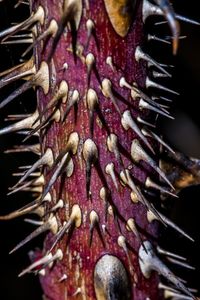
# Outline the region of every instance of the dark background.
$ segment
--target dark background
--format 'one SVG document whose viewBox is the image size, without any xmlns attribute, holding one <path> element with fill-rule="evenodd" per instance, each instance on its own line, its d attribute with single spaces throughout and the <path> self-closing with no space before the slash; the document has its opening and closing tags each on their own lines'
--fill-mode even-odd
<svg viewBox="0 0 200 300">
<path fill-rule="evenodd" d="M 172 57 L 170 46 L 156 42 L 152 42 L 147 45 L 148 50 L 158 62 L 169 63 L 175 65 L 173 71 L 173 79 L 167 82 L 167 86 L 175 89 L 181 94 L 180 97 L 173 97 L 172 114 L 176 117 L 174 121 L 159 120 L 159 127 L 167 140 L 176 148 L 188 155 L 200 158 L 200 120 L 199 116 L 200 88 L 200 26 L 195 26 L 181 23 L 182 35 L 186 35 L 187 39 L 181 40 L 178 54 L 176 58 Z M 38 300 L 42 298 L 42 293 L 39 286 L 37 278 L 32 275 L 27 275 L 20 279 L 17 278 L 17 274 L 26 266 L 30 263 L 27 254 L 29 250 L 41 244 L 41 240 L 31 243 L 11 256 L 7 253 L 22 239 L 32 231 L 32 226 L 27 224 L 21 219 L 17 220 L 0 223 L 0 281 L 1 299 L 6 300 L 20 299 L 21 300 L 30 299 Z M 200 275 L 200 263 L 199 254 L 200 236 L 199 232 L 200 224 L 199 220 L 200 196 L 200 187 L 191 187 L 182 192 L 179 199 L 172 202 L 172 207 L 171 218 L 188 232 L 191 233 L 196 240 L 195 245 L 178 236 L 173 232 L 167 229 L 163 233 L 162 242 L 167 248 L 184 255 L 189 258 L 190 263 L 197 267 L 197 271 L 188 271 L 178 268 L 176 270 L 180 277 L 187 280 L 189 286 L 198 288 Z M 20 144 L 22 138 L 13 133 L 9 135 L 0 136 L 0 211 L 2 215 L 20 207 L 27 202 L 29 196 L 28 193 L 18 193 L 13 196 L 6 197 L 8 186 L 12 186 L 17 180 L 10 175 L 16 171 L 19 166 L 28 164 L 36 158 L 29 154 L 3 154 L 5 150 L 11 148 L 16 144 Z M 5 126 L 4 119 L 8 114 L 23 113 L 29 113 L 34 111 L 34 92 L 28 92 L 23 96 L 19 97 L 17 101 L 1 111 L 0 118 L 1 127 Z M 0 29 L 5 28 L 9 26 L 10 22 L 16 22 L 22 19 L 24 13 L 28 11 L 24 4 L 23 12 L 21 7 L 13 11 L 13 1 L 5 0 L 6 3 L 0 3 Z M 0 45 L 0 72 L 12 66 L 19 62 L 20 54 L 28 46 L 6 46 Z M 176 12 L 200 21 L 200 17 L 198 7 L 198 1 L 194 0 L 175 0 L 173 1 Z M 165 25 L 155 26 L 148 22 L 147 27 L 150 28 L 151 32 L 159 36 L 169 34 Z M 14 85 L 10 87 L 4 88 L 0 95 L 0 99 L 3 99 L 5 95 L 14 90 Z"/>
</svg>

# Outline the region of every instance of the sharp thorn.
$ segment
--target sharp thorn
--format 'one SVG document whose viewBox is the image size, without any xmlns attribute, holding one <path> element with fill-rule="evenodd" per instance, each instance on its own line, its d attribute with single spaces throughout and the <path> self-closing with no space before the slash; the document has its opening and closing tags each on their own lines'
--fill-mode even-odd
<svg viewBox="0 0 200 300">
<path fill-rule="evenodd" d="M 152 106 L 154 105 L 151 105 L 142 99 L 140 99 L 139 104 L 139 108 L 142 109 L 140 110 L 145 109 L 153 111 L 158 114 L 168 118 L 170 119 L 174 119 L 170 114 L 165 112 L 164 109 L 160 108 L 162 109 L 157 109 L 159 108 Z"/>
<path fill-rule="evenodd" d="M 137 139 L 135 139 L 132 141 L 131 150 L 131 155 L 133 159 L 135 162 L 139 162 L 142 160 L 149 164 L 164 180 L 174 191 L 174 187 L 173 186 L 167 178 L 163 171 L 158 167 L 156 162 L 144 151 L 139 142 Z"/>
<path fill-rule="evenodd" d="M 175 154 L 175 151 L 167 144 L 155 133 L 152 131 L 145 128 L 145 130 L 143 127 L 142 132 L 142 133 L 146 136 L 154 138 L 157 142 L 167 149 L 167 150 L 173 154 Z"/>
<path fill-rule="evenodd" d="M 145 241 L 144 243 L 147 250 L 147 253 L 144 249 L 143 246 L 140 247 L 139 252 L 139 262 L 140 268 L 145 278 L 149 278 L 151 274 L 152 271 L 156 271 L 160 274 L 170 282 L 177 288 L 182 291 L 187 295 L 195 299 L 195 298 L 192 294 L 178 278 L 171 271 L 159 258 L 156 254 L 156 253 L 152 245 L 149 241 Z"/>
<path fill-rule="evenodd" d="M 178 95 L 180 94 L 176 92 L 161 85 L 156 83 L 157 82 L 154 82 L 147 77 L 146 80 L 146 86 L 147 90 L 149 88 L 155 88 L 171 93 L 177 95 Z"/>
<path fill-rule="evenodd" d="M 165 223 L 167 225 L 179 233 L 184 236 L 191 241 L 194 242 L 194 239 L 186 233 L 178 226 L 165 216 L 163 214 L 159 213 L 159 215 L 160 215 L 162 219 Z M 148 218 L 147 216 L 149 222 L 150 222 L 157 219 L 157 218 L 152 212 L 148 212 L 147 214 Z"/>
<path fill-rule="evenodd" d="M 18 88 L 5 99 L 0 103 L 0 109 L 2 109 L 4 107 L 9 103 L 13 101 L 14 99 L 20 95 L 25 92 L 32 87 L 32 83 L 33 82 L 30 81 L 26 82 Z"/>
<path fill-rule="evenodd" d="M 110 99 L 112 102 L 116 110 L 119 114 L 121 117 L 121 112 L 116 100 L 113 93 L 112 88 L 112 84 L 110 80 L 106 78 L 104 78 L 102 82 L 102 92 L 105 97 Z"/>
<path fill-rule="evenodd" d="M 154 152 L 154 151 L 152 147 L 146 138 L 142 133 L 135 121 L 133 119 L 129 110 L 127 110 L 123 113 L 122 117 L 121 122 L 124 129 L 127 130 L 130 128 L 138 135 L 146 146 L 150 149 L 153 154 Z"/>
<path fill-rule="evenodd" d="M 34 231 L 29 235 L 15 247 L 8 253 L 11 254 L 13 253 L 22 247 L 27 243 L 39 235 L 46 231 L 50 230 L 50 229 L 55 232 L 57 232 L 57 226 L 58 228 L 57 222 L 55 217 L 51 217 L 49 220 Z"/>
<path fill-rule="evenodd" d="M 142 50 L 140 46 L 137 46 L 136 50 L 135 51 L 135 58 L 138 63 L 141 59 L 147 61 L 149 63 L 150 63 L 157 68 L 163 73 L 167 75 L 169 77 L 171 77 L 171 74 L 164 69 L 160 64 L 147 54 L 143 51 Z"/>
</svg>

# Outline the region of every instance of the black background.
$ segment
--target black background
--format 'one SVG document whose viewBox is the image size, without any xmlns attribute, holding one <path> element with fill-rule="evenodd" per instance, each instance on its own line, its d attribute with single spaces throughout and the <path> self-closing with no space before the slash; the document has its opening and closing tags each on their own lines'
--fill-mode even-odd
<svg viewBox="0 0 200 300">
<path fill-rule="evenodd" d="M 161 44 L 156 42 L 152 42 L 147 45 L 148 51 L 156 59 L 160 62 L 174 64 L 173 75 L 173 79 L 166 84 L 180 92 L 180 97 L 173 97 L 172 114 L 176 117 L 175 121 L 160 120 L 159 122 L 161 131 L 174 147 L 191 156 L 200 157 L 200 120 L 199 116 L 200 112 L 199 108 L 200 98 L 200 26 L 195 26 L 181 23 L 182 34 L 187 36 L 187 39 L 182 40 L 180 44 L 180 48 L 176 58 L 172 57 L 170 46 Z M 41 244 L 42 238 L 30 244 L 19 251 L 12 255 L 8 255 L 9 251 L 32 230 L 32 226 L 27 224 L 21 219 L 17 220 L 5 222 L 0 222 L 0 299 L 7 300 L 19 299 L 21 300 L 30 299 L 38 300 L 42 298 L 42 293 L 37 278 L 31 275 L 18 279 L 17 275 L 23 268 L 29 264 L 27 252 L 37 246 Z M 175 221 L 195 237 L 196 241 L 195 245 L 178 236 L 173 232 L 169 230 L 163 232 L 162 238 L 162 242 L 167 248 L 189 257 L 190 262 L 197 267 L 197 271 L 187 271 L 181 268 L 176 270 L 180 277 L 187 279 L 189 286 L 198 288 L 200 275 L 199 270 L 200 262 L 199 255 L 200 233 L 199 211 L 200 205 L 200 187 L 192 187 L 182 192 L 179 199 L 173 202 L 171 217 Z M 15 144 L 19 144 L 22 139 L 15 134 L 10 135 L 0 136 L 0 214 L 5 214 L 23 205 L 30 196 L 25 193 L 19 193 L 13 196 L 7 197 L 6 195 L 8 187 L 13 185 L 17 180 L 10 175 L 21 165 L 30 164 L 34 159 L 33 155 L 25 154 L 21 155 L 17 154 L 11 154 L 7 155 L 2 152 L 10 148 Z M 23 113 L 34 111 L 34 92 L 28 92 L 23 96 L 19 97 L 17 101 L 1 111 L 0 118 L 1 127 L 5 126 L 4 119 L 8 114 Z M 14 10 L 12 9 L 14 1 L 6 0 L 0 6 L 0 25 L 1 29 L 9 26 L 10 22 L 16 22 L 23 19 L 23 14 L 27 11 L 26 7 Z M 18 63 L 22 48 L 26 50 L 26 44 L 24 47 L 16 46 L 6 46 L 0 45 L 0 71 L 1 71 Z M 177 12 L 184 15 L 200 21 L 198 5 L 198 1 L 194 0 L 173 0 L 174 6 Z M 146 25 L 154 34 L 162 36 L 169 33 L 166 29 L 166 25 L 154 26 L 150 23 Z M 0 100 L 17 86 L 15 84 L 10 87 L 3 89 L 0 94 Z"/>
</svg>

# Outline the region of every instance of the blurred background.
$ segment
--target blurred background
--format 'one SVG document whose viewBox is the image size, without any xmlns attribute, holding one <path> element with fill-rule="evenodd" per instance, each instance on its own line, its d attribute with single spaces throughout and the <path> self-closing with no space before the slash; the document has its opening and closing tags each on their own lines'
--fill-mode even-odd
<svg viewBox="0 0 200 300">
<path fill-rule="evenodd" d="M 160 79 L 161 83 L 179 92 L 180 96 L 172 97 L 171 111 L 176 120 L 170 121 L 163 118 L 158 119 L 160 131 L 168 142 L 176 149 L 192 157 L 200 158 L 200 119 L 199 115 L 200 89 L 200 27 L 181 22 L 181 35 L 188 37 L 181 39 L 178 53 L 175 59 L 171 54 L 171 46 L 154 41 L 147 44 L 147 51 L 158 61 L 175 66 L 169 69 L 173 75 L 173 79 L 168 80 Z M 21 240 L 32 231 L 33 225 L 26 224 L 21 218 L 11 221 L 0 222 L 0 287 L 3 300 L 19 299 L 21 300 L 30 299 L 39 300 L 43 298 L 37 278 L 32 275 L 28 275 L 18 279 L 17 274 L 30 263 L 27 252 L 42 244 L 42 237 L 31 243 L 13 255 L 8 255 L 9 251 Z M 185 189 L 181 192 L 178 200 L 171 200 L 171 208 L 170 217 L 195 238 L 196 244 L 189 242 L 172 231 L 168 230 L 163 231 L 161 239 L 162 245 L 169 249 L 187 257 L 192 265 L 196 266 L 196 272 L 180 268 L 176 269 L 177 274 L 186 281 L 191 288 L 199 288 L 200 268 L 199 248 L 200 242 L 200 187 L 196 186 Z M 16 134 L 0 136 L 0 215 L 6 214 L 24 205 L 30 196 L 28 193 L 17 193 L 12 196 L 6 196 L 9 186 L 13 186 L 17 179 L 12 176 L 19 166 L 28 164 L 36 158 L 29 153 L 17 154 L 4 154 L 4 150 L 13 148 L 13 144 L 19 146 L 24 137 Z M 22 113 L 26 114 L 35 111 L 34 93 L 30 91 L 11 104 L 0 112 L 0 128 L 5 126 L 4 120 L 8 114 Z M 28 14 L 28 6 L 23 5 L 13 10 L 13 4 L 18 2 L 11 0 L 0 2 L 0 29 L 9 27 L 10 23 L 22 20 L 24 13 Z M 26 49 L 27 45 L 0 45 L 0 72 L 19 63 L 21 52 Z M 173 0 L 174 7 L 177 13 L 191 18 L 200 21 L 198 1 L 194 0 Z M 152 34 L 162 37 L 169 35 L 170 33 L 166 25 L 156 25 L 152 23 L 159 19 L 151 18 L 146 25 Z M 5 88 L 1 92 L 0 99 L 18 87 L 20 82 Z"/>
</svg>

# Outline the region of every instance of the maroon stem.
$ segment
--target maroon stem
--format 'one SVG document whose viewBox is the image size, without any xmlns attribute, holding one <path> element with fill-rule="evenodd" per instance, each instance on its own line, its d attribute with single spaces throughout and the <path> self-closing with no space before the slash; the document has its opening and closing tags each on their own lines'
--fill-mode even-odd
<svg viewBox="0 0 200 300">
<path fill-rule="evenodd" d="M 148 222 L 146 216 L 146 209 L 142 203 L 132 203 L 130 195 L 131 189 L 120 182 L 119 175 L 123 168 L 128 169 L 134 182 L 142 187 L 149 172 L 153 173 L 146 165 L 136 166 L 130 156 L 131 143 L 134 138 L 138 139 L 138 135 L 131 129 L 125 130 L 121 123 L 121 117 L 110 97 L 102 93 L 101 88 L 103 79 L 108 78 L 112 85 L 112 92 L 117 104 L 118 110 L 122 113 L 128 108 L 135 120 L 137 116 L 145 117 L 145 113 L 138 110 L 138 100 L 132 100 L 130 88 L 120 87 L 119 82 L 122 76 L 131 86 L 135 81 L 139 87 L 143 87 L 146 74 L 145 64 L 135 61 L 135 50 L 137 46 L 143 44 L 144 36 L 140 0 L 136 7 L 134 13 L 130 13 L 130 7 L 115 15 L 116 19 L 124 13 L 131 18 L 129 32 L 122 38 L 112 24 L 104 5 L 109 1 L 90 1 L 88 10 L 85 4 L 88 1 L 83 1 L 83 9 L 77 34 L 76 47 L 82 51 L 75 61 L 71 45 L 73 32 L 65 30 L 58 43 L 52 58 L 48 64 L 50 75 L 50 89 L 46 97 L 40 88 L 38 94 L 39 108 L 41 113 L 55 93 L 55 89 L 62 80 L 66 80 L 69 90 L 67 103 L 71 101 L 70 95 L 74 90 L 78 91 L 80 98 L 79 103 L 71 107 L 64 123 L 55 121 L 41 140 L 43 149 L 51 148 L 56 158 L 65 149 L 70 133 L 77 132 L 79 137 L 79 145 L 77 153 L 71 156 L 74 164 L 73 174 L 69 178 L 60 176 L 50 190 L 54 202 L 53 206 L 61 197 L 66 206 L 55 213 L 59 226 L 69 219 L 74 204 L 79 204 L 82 216 L 81 227 L 71 226 L 69 231 L 58 241 L 52 252 L 54 254 L 59 247 L 63 251 L 64 257 L 51 268 L 45 268 L 45 276 L 40 277 L 43 289 L 47 298 L 54 300 L 77 299 L 135 299 L 139 300 L 150 299 L 160 299 L 158 288 L 158 276 L 152 275 L 147 281 L 142 274 L 138 262 L 138 250 L 141 244 L 140 240 L 131 231 L 127 230 L 126 223 L 130 218 L 134 219 L 138 227 L 142 229 L 141 238 L 145 240 L 149 236 L 156 237 L 156 226 Z M 59 24 L 62 11 L 62 6 L 60 1 L 37 0 L 33 2 L 33 11 L 40 5 L 45 9 L 45 25 L 38 29 L 41 33 L 46 29 L 53 17 Z M 88 88 L 95 90 L 98 98 L 97 108 L 94 112 L 93 136 L 90 130 L 90 117 L 86 99 Z M 39 68 L 41 61 L 48 61 L 53 40 L 51 37 L 47 43 L 39 43 L 34 51 L 37 57 L 36 62 Z M 118 269 L 122 272 L 120 276 L 116 270 L 110 273 L 111 279 L 107 279 L 106 269 L 99 259 L 107 254 L 117 257 Z M 107 138 L 113 132 L 118 138 L 119 151 L 123 164 L 116 157 L 114 153 L 109 151 L 107 144 Z M 85 142 L 89 137 L 97 147 L 98 154 L 87 161 L 84 157 L 83 150 Z M 108 163 L 114 163 L 114 172 L 117 179 L 118 190 L 105 170 Z M 92 66 L 89 80 L 85 59 L 88 53 L 94 54 L 95 62 Z M 86 25 L 88 19 L 92 20 L 95 25 L 88 43 L 88 48 L 84 47 L 88 40 Z M 48 251 L 55 239 L 51 233 L 46 239 L 44 246 L 43 255 Z M 107 204 L 100 198 L 100 191 L 103 186 L 108 190 Z M 105 278 L 105 284 L 96 274 L 98 260 Z M 86 185 L 86 164 L 91 172 L 90 182 Z M 66 104 L 62 104 L 59 108 L 62 116 L 66 109 Z M 46 185 L 53 174 L 53 170 L 46 176 Z M 113 66 L 107 65 L 106 60 L 110 55 Z M 60 282 L 63 274 L 67 274 L 67 279 Z M 108 268 L 112 266 L 113 261 L 108 259 Z M 110 1 L 110 10 L 112 14 L 113 1 Z M 66 62 L 69 69 L 61 69 Z M 116 6 L 121 2 L 127 3 L 130 1 L 116 1 Z M 93 223 L 91 212 L 95 212 Z M 102 298 L 97 294 L 101 290 Z M 86 192 L 89 185 L 89 196 Z M 121 23 L 120 27 L 126 26 Z"/>
</svg>

